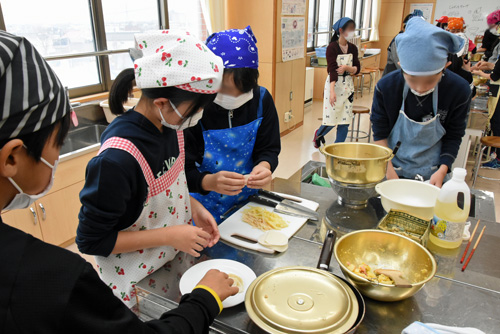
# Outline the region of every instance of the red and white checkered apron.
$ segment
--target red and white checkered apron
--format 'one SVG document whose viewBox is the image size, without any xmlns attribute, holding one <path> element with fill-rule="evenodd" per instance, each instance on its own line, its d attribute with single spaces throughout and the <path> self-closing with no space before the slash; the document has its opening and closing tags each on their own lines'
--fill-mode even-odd
<svg viewBox="0 0 500 334">
<path fill-rule="evenodd" d="M 185 224 L 191 224 L 191 212 L 189 194 L 184 169 L 185 156 L 183 131 L 177 131 L 177 136 L 179 147 L 179 156 L 172 167 L 163 175 L 156 178 L 142 153 L 128 140 L 117 137 L 110 138 L 103 144 L 98 154 L 110 148 L 126 151 L 136 159 L 142 170 L 148 186 L 148 196 L 141 214 L 135 223 L 122 231 L 137 231 L 154 229 Z M 95 256 L 101 278 L 126 305 L 130 308 L 136 305 L 135 284 L 144 278 L 174 259 L 178 251 L 171 246 L 160 247 L 140 250 L 130 253 L 112 254 L 107 257 Z"/>
</svg>

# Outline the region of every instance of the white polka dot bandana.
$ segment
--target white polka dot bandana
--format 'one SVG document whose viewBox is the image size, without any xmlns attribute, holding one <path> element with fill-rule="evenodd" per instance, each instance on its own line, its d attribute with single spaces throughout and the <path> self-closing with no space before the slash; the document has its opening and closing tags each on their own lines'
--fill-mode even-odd
<svg viewBox="0 0 500 334">
<path fill-rule="evenodd" d="M 209 50 L 204 44 L 188 32 L 183 31 L 159 30 L 135 35 L 136 48 L 142 51 L 143 56 L 134 62 L 136 83 L 139 88 L 177 87 L 181 89 L 204 94 L 213 94 L 217 93 L 222 82 L 223 68 L 222 59 Z"/>
</svg>

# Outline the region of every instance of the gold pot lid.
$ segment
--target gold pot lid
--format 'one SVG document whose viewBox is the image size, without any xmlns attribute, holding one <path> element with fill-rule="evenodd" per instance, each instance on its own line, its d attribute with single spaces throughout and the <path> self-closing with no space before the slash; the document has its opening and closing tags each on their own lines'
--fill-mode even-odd
<svg viewBox="0 0 500 334">
<path fill-rule="evenodd" d="M 355 323 L 359 310 L 359 306 L 355 294 L 347 284 L 329 272 L 313 268 L 296 266 L 298 267 L 285 267 L 272 270 L 258 277 L 248 288 L 245 300 L 245 305 L 250 318 L 261 328 L 271 333 L 343 333 L 349 330 Z"/>
</svg>

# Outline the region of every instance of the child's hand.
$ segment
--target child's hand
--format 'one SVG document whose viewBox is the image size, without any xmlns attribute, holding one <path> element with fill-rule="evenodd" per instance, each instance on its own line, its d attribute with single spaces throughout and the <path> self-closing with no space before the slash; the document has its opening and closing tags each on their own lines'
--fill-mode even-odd
<svg viewBox="0 0 500 334">
<path fill-rule="evenodd" d="M 227 298 L 236 294 L 240 291 L 237 287 L 232 287 L 233 282 L 234 283 L 233 279 L 229 278 L 227 274 L 214 269 L 209 270 L 198 284 L 206 286 L 212 289 L 219 297 L 223 301 Z"/>
<path fill-rule="evenodd" d="M 206 232 L 210 234 L 210 238 L 209 240 L 208 247 L 212 247 L 214 245 L 219 241 L 220 235 L 218 227 L 216 222 L 214 218 L 210 212 L 200 203 L 195 199 L 191 197 L 191 205 L 192 217 L 195 225 L 201 228 Z"/>
<path fill-rule="evenodd" d="M 200 252 L 209 244 L 211 237 L 209 233 L 205 232 L 202 228 L 190 225 L 180 225 L 176 226 L 170 226 L 164 228 L 167 240 L 166 244 L 191 255 L 196 257 L 200 256 L 199 252 Z"/>
</svg>

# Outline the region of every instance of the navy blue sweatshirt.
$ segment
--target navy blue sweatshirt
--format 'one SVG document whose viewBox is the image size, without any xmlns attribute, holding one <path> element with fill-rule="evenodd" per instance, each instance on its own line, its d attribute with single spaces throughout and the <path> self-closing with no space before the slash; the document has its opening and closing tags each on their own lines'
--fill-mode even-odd
<svg viewBox="0 0 500 334">
<path fill-rule="evenodd" d="M 443 138 L 440 159 L 440 165 L 447 165 L 450 172 L 451 166 L 456 158 L 463 135 L 464 136 L 470 108 L 470 98 L 471 92 L 468 81 L 447 69 L 438 86 L 438 113 L 441 114 L 440 120 L 446 132 Z M 387 139 L 398 118 L 403 99 L 403 90 L 405 82 L 402 71 L 398 70 L 390 73 L 382 78 L 376 86 L 372 105 L 371 118 L 374 140 L 380 140 Z M 418 122 L 432 110 L 432 95 L 426 97 L 417 97 L 409 90 L 405 103 L 405 113 L 411 119 Z"/>
<path fill-rule="evenodd" d="M 79 195 L 82 205 L 79 215 L 79 223 L 76 240 L 79 249 L 82 253 L 94 255 L 107 256 L 111 253 L 115 245 L 118 232 L 130 226 L 137 220 L 143 209 L 143 205 L 147 197 L 147 184 L 140 166 L 133 156 L 124 151 L 115 149 L 108 149 L 92 159 L 87 166 L 85 186 Z M 157 177 L 168 171 L 179 155 L 178 143 L 176 131 L 164 127 L 162 132 L 143 115 L 132 110 L 130 110 L 110 123 L 101 138 L 101 144 L 111 137 L 120 137 L 131 141 L 144 156 L 152 170 L 153 174 Z"/>
<path fill-rule="evenodd" d="M 205 194 L 209 193 L 202 189 L 201 184 L 203 177 L 208 173 L 201 173 L 196 166 L 197 163 L 201 165 L 204 154 L 204 141 L 202 132 L 201 123 L 206 130 L 221 129 L 229 128 L 228 110 L 225 109 L 214 103 L 212 103 L 205 108 L 203 116 L 199 124 L 185 131 L 186 139 L 186 175 L 190 192 L 195 192 Z M 278 156 L 281 149 L 280 138 L 279 121 L 275 105 L 271 94 L 266 90 L 263 100 L 263 119 L 258 131 L 256 140 L 252 156 L 254 166 L 263 161 L 267 161 L 271 167 L 271 171 L 275 170 L 278 164 Z M 254 98 L 239 108 L 233 111 L 233 117 L 231 120 L 232 127 L 245 125 L 257 119 L 257 113 L 260 97 L 260 87 L 256 87 L 253 92 Z"/>
</svg>

